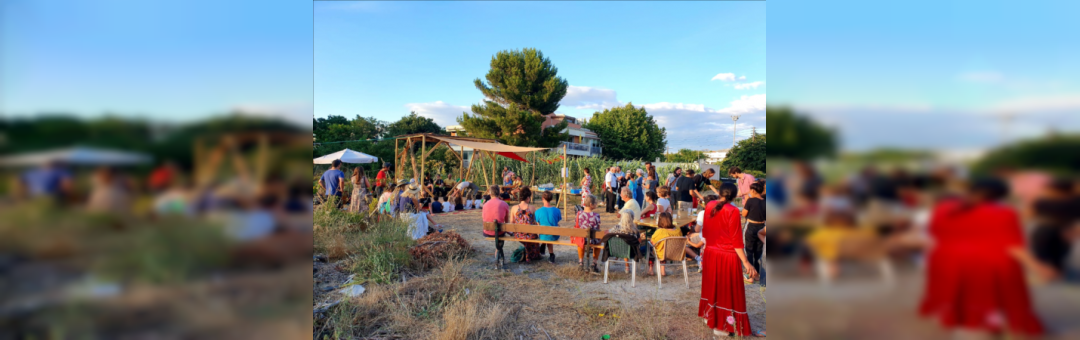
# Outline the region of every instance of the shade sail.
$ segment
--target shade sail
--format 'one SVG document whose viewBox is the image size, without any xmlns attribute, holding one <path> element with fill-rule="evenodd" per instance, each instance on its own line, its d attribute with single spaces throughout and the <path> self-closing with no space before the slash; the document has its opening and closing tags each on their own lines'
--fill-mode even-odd
<svg viewBox="0 0 1080 340">
<path fill-rule="evenodd" d="M 322 156 L 313 160 L 314 164 L 330 164 L 335 160 L 340 159 L 342 163 L 363 164 L 378 162 L 378 158 L 364 153 L 348 149 L 345 149 L 334 153 Z"/>
<path fill-rule="evenodd" d="M 26 153 L 7 157 L 0 158 L 0 165 L 9 166 L 33 166 L 42 165 L 52 162 L 59 162 L 71 165 L 131 165 L 149 163 L 152 159 L 149 155 L 124 151 L 83 147 L 73 147 L 71 148 Z"/>
</svg>

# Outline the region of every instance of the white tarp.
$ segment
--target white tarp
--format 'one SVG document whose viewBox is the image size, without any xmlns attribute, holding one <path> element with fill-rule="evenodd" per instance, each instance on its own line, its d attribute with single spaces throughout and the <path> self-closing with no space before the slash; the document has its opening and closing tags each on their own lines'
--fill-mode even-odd
<svg viewBox="0 0 1080 340">
<path fill-rule="evenodd" d="M 314 159 L 314 164 L 331 164 L 335 160 L 340 159 L 342 163 L 362 164 L 378 162 L 378 158 L 364 153 L 348 149 L 345 149 L 340 151 L 319 157 Z"/>
<path fill-rule="evenodd" d="M 9 166 L 35 166 L 42 165 L 52 162 L 60 162 L 71 165 L 129 165 L 149 163 L 152 159 L 150 156 L 138 153 L 85 147 L 74 147 L 70 148 L 27 153 L 0 158 L 0 165 Z"/>
</svg>

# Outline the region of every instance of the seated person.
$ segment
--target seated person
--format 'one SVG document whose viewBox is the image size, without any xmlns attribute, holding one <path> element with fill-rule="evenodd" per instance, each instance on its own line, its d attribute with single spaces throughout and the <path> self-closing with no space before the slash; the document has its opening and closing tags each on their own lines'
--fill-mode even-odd
<svg viewBox="0 0 1080 340">
<path fill-rule="evenodd" d="M 699 267 L 698 272 L 702 272 L 702 262 L 701 251 L 705 246 L 705 240 L 702 236 L 701 231 L 701 224 L 696 224 L 693 231 L 687 235 L 687 243 L 685 250 L 687 256 L 696 260 Z"/>
<path fill-rule="evenodd" d="M 473 205 L 473 201 L 469 199 L 465 199 L 467 200 L 464 200 L 463 209 L 465 210 L 469 210 L 473 209 L 474 203 Z"/>
<path fill-rule="evenodd" d="M 460 196 L 456 197 L 455 197 L 453 202 L 455 211 L 456 210 L 462 210 L 464 209 L 464 205 L 462 203 L 462 197 Z"/>
<path fill-rule="evenodd" d="M 665 244 L 657 242 L 669 237 L 682 237 L 682 234 L 674 225 L 671 214 L 666 212 L 660 214 L 658 219 L 659 221 L 657 230 L 653 234 L 649 241 L 654 245 L 656 251 L 655 255 L 657 261 L 665 261 Z M 666 276 L 664 267 L 659 265 L 659 276 Z M 651 275 L 653 271 L 651 261 L 648 273 Z"/>
<path fill-rule="evenodd" d="M 839 274 L 839 260 L 844 257 L 866 257 L 873 254 L 859 254 L 853 251 L 852 245 L 861 245 L 861 249 L 881 248 L 873 245 L 877 243 L 877 237 L 873 230 L 866 228 L 858 228 L 854 214 L 848 211 L 831 211 L 826 214 L 823 226 L 817 228 L 807 237 L 806 242 L 817 259 L 825 281 L 830 281 Z"/>
<path fill-rule="evenodd" d="M 455 207 L 455 206 L 452 202 L 446 201 L 444 199 L 443 203 L 442 201 L 443 209 L 445 212 L 452 212 L 456 210 Z"/>
<path fill-rule="evenodd" d="M 439 198 L 437 202 L 431 202 L 429 212 L 430 210 L 432 214 L 437 214 L 441 213 L 446 212 L 444 209 L 444 200 L 443 198 Z"/>
<path fill-rule="evenodd" d="M 483 206 L 484 202 L 479 194 L 474 194 L 473 197 L 473 206 L 478 209 Z"/>
</svg>

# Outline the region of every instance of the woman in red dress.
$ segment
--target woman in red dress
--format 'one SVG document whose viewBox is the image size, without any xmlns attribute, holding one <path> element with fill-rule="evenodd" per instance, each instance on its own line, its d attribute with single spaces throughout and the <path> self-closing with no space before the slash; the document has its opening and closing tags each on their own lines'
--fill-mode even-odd
<svg viewBox="0 0 1080 340">
<path fill-rule="evenodd" d="M 964 198 L 946 200 L 938 204 L 931 218 L 929 231 L 934 243 L 928 258 L 927 283 L 920 309 L 921 315 L 938 319 L 945 328 L 986 333 L 997 333 L 1005 329 L 1018 335 L 1040 336 L 1044 327 L 1033 312 L 1022 264 L 1044 276 L 1047 269 L 1032 256 L 1025 247 L 1019 217 L 1013 208 L 997 202 L 1007 196 L 1008 189 L 1001 180 L 990 179 L 973 182 Z"/>
<path fill-rule="evenodd" d="M 708 327 L 714 330 L 714 334 L 724 336 L 734 333 L 738 336 L 747 336 L 752 335 L 763 336 L 764 332 L 753 333 L 746 310 L 746 300 L 743 271 L 751 278 L 756 278 L 758 274 L 749 263 L 745 254 L 739 209 L 731 204 L 737 195 L 738 189 L 734 184 L 726 183 L 719 187 L 720 199 L 711 202 L 706 206 L 702 230 L 706 245 L 702 252 L 702 264 L 703 268 L 701 298 L 699 302 L 699 316 L 703 318 Z"/>
</svg>

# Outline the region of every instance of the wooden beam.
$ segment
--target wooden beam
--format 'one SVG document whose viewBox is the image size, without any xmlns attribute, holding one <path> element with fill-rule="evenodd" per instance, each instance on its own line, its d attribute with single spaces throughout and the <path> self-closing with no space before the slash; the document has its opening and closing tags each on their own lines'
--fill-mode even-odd
<svg viewBox="0 0 1080 340">
<path fill-rule="evenodd" d="M 399 158 L 398 154 L 399 144 L 399 139 L 395 139 L 394 163 L 394 175 L 393 182 L 397 183 L 396 182 L 398 178 L 398 174 L 400 170 L 398 163 Z"/>
<path fill-rule="evenodd" d="M 418 172 L 416 160 L 416 154 L 413 150 L 412 151 L 413 147 L 412 144 L 409 148 L 409 153 L 411 158 L 412 164 L 413 175 L 413 179 L 416 179 L 417 183 L 420 184 L 420 180 L 416 178 L 419 176 Z"/>
<path fill-rule="evenodd" d="M 418 184 L 422 187 L 424 186 L 423 181 L 424 176 L 426 172 L 426 157 L 427 153 L 425 152 L 426 148 L 426 136 L 421 136 L 421 169 L 420 173 L 417 177 Z"/>
<path fill-rule="evenodd" d="M 491 159 L 493 161 L 492 170 L 492 179 L 496 184 L 501 183 L 498 178 L 497 173 L 497 164 L 496 155 L 493 153 L 489 151 L 485 151 Z"/>
<path fill-rule="evenodd" d="M 426 157 L 432 153 L 437 147 L 445 142 L 441 141 L 438 141 L 431 149 L 427 149 L 427 152 L 424 152 L 422 158 L 426 159 Z"/>
<path fill-rule="evenodd" d="M 511 233 L 516 232 L 537 234 L 554 235 L 569 237 L 580 237 L 584 238 L 589 236 L 589 230 L 585 229 L 572 228 L 568 227 L 555 227 L 534 225 L 514 224 L 502 224 L 502 231 Z M 495 222 L 487 222 L 483 224 L 484 230 L 495 231 Z"/>
</svg>

